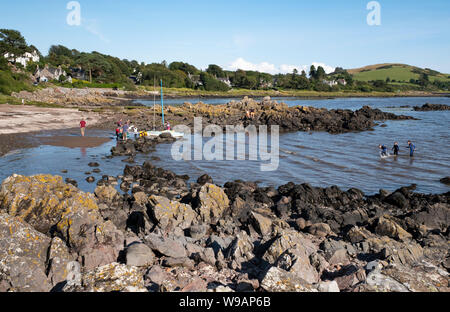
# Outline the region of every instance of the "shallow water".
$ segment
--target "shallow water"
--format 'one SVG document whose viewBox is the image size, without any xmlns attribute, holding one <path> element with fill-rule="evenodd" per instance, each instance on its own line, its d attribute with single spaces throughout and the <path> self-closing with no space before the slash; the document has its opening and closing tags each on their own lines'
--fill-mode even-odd
<svg viewBox="0 0 450 312">
<path fill-rule="evenodd" d="M 309 133 L 300 132 L 280 134 L 280 164 L 278 170 L 273 172 L 260 172 L 261 161 L 174 161 L 170 156 L 172 144 L 160 144 L 154 154 L 136 156 L 136 163 L 140 164 L 154 156 L 160 157 L 162 161 L 154 161 L 155 165 L 171 170 L 178 174 L 188 174 L 193 180 L 205 173 L 211 175 L 216 183 L 220 184 L 238 179 L 249 181 L 257 181 L 264 185 L 278 186 L 289 182 L 302 183 L 306 182 L 316 186 L 327 186 L 336 185 L 344 189 L 355 187 L 369 194 L 376 193 L 381 188 L 393 191 L 397 188 L 415 183 L 419 192 L 428 193 L 439 193 L 448 192 L 450 188 L 438 181 L 443 177 L 450 175 L 450 158 L 449 131 L 450 112 L 415 112 L 410 108 L 399 108 L 403 106 L 422 106 L 425 102 L 450 105 L 450 98 L 356 98 L 352 99 L 339 99 L 317 100 L 283 99 L 290 105 L 303 105 L 328 108 L 358 109 L 365 105 L 395 113 L 413 116 L 421 120 L 391 121 L 385 122 L 386 127 L 376 127 L 374 131 L 333 135 L 321 132 Z M 85 172 L 94 169 L 87 166 L 90 161 L 100 162 L 101 173 L 92 175 L 98 180 L 104 174 L 116 176 L 122 174 L 125 165 L 122 161 L 125 157 L 105 159 L 116 140 L 112 140 L 102 146 L 89 149 L 70 149 L 62 147 L 44 146 L 19 151 L 0 158 L 0 181 L 14 173 L 29 175 L 41 173 L 50 173 L 72 178 L 78 181 L 80 189 L 92 192 L 97 184 L 87 184 Z M 381 159 L 379 155 L 378 144 L 386 144 L 390 149 L 396 140 L 400 143 L 400 157 Z M 409 139 L 418 147 L 414 159 L 410 159 L 406 144 Z M 108 137 L 110 133 L 98 131 L 94 135 Z M 227 99 L 213 99 L 223 104 Z M 68 174 L 63 174 L 60 170 L 68 170 Z"/>
</svg>

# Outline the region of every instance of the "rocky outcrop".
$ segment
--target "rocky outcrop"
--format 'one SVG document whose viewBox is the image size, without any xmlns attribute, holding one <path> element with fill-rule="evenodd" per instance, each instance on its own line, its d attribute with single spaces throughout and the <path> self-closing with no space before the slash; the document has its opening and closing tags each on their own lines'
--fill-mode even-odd
<svg viewBox="0 0 450 312">
<path fill-rule="evenodd" d="M 53 176 L 13 176 L 5 180 L 0 191 L 0 291 L 202 291 L 286 291 L 337 292 L 372 291 L 448 291 L 450 202 L 449 194 L 429 195 L 414 193 L 414 186 L 401 188 L 391 193 L 383 192 L 369 196 L 356 189 L 343 191 L 336 187 L 320 188 L 305 184 L 297 185 L 290 183 L 276 188 L 259 186 L 255 183 L 240 181 L 229 182 L 222 187 L 215 185 L 210 177 L 204 176 L 188 188 L 184 177 L 146 163 L 141 166 L 126 166 L 122 180 L 130 184 L 131 193 L 120 194 L 105 178 L 94 194 L 87 194 Z"/>
<path fill-rule="evenodd" d="M 68 292 L 146 292 L 147 290 L 144 286 L 143 274 L 140 272 L 138 268 L 117 263 L 112 263 L 107 265 L 96 268 L 93 270 L 86 273 L 82 274 L 80 283 L 78 284 L 68 285 L 64 287 L 63 291 Z"/>
<path fill-rule="evenodd" d="M 16 217 L 1 213 L 0 216 L 0 292 L 10 291 L 23 292 L 30 292 L 37 291 L 46 292 L 50 291 L 52 287 L 51 283 L 46 274 L 46 270 L 47 252 L 51 242 L 51 239 Z"/>
<path fill-rule="evenodd" d="M 40 175 L 29 177 L 14 175 L 3 182 L 0 193 L 0 210 L 5 212 L 26 222 L 39 232 L 48 236 L 60 236 L 66 244 L 70 246 L 87 268 L 93 268 L 116 261 L 120 252 L 123 248 L 124 237 L 122 232 L 118 231 L 111 221 L 104 221 L 99 211 L 96 200 L 93 195 L 82 192 L 73 186 L 63 182 L 60 176 Z"/>
<path fill-rule="evenodd" d="M 416 106 L 412 108 L 416 111 L 441 111 L 450 110 L 450 106 L 449 105 L 441 104 L 431 104 L 427 103 L 420 107 Z"/>
<path fill-rule="evenodd" d="M 124 96 L 126 92 L 118 90 L 113 92 L 111 89 L 84 88 L 80 89 L 76 88 L 70 88 L 56 87 L 54 88 L 50 88 L 40 89 L 34 92 L 22 91 L 18 93 L 13 93 L 12 96 L 29 101 L 51 103 L 66 106 L 92 106 L 115 105 L 121 105 L 126 99 L 119 99 L 119 97 Z"/>
</svg>

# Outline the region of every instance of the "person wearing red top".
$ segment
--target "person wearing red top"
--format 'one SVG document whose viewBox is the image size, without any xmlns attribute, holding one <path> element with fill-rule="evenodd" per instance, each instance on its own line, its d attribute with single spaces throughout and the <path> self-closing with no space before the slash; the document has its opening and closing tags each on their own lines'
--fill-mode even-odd
<svg viewBox="0 0 450 312">
<path fill-rule="evenodd" d="M 85 136 L 86 122 L 84 119 L 84 117 L 80 123 L 81 133 L 82 137 L 84 137 Z"/>
</svg>

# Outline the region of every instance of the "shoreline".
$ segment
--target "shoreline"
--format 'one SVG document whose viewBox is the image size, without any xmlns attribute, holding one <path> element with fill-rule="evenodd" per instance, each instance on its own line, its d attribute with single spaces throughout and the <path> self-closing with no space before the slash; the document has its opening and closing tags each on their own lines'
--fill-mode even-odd
<svg viewBox="0 0 450 312">
<path fill-rule="evenodd" d="M 227 92 L 195 92 L 178 93 L 175 88 L 168 90 L 164 90 L 164 98 L 176 99 L 180 99 L 215 98 L 230 98 L 234 99 L 241 98 L 245 96 L 256 98 L 262 98 L 268 96 L 275 98 L 288 98 L 311 99 L 323 99 L 346 98 L 388 98 L 409 97 L 413 98 L 424 97 L 433 97 L 437 98 L 444 97 L 450 97 L 450 93 L 422 92 L 424 93 L 393 93 L 381 92 L 377 93 L 341 92 L 340 93 L 307 91 L 306 92 L 274 91 L 255 91 L 247 90 L 244 92 L 231 93 Z M 131 94 L 125 94 L 125 98 L 130 100 L 137 99 L 153 100 L 153 92 L 151 95 Z M 160 99 L 160 92 L 156 91 L 156 99 Z"/>
</svg>

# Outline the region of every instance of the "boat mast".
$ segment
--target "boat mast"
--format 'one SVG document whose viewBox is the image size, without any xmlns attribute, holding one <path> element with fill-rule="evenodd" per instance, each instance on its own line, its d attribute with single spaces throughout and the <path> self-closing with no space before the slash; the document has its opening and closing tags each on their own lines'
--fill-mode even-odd
<svg viewBox="0 0 450 312">
<path fill-rule="evenodd" d="M 154 97 L 153 114 L 154 112 L 153 117 L 153 128 L 154 132 L 156 129 L 156 125 L 155 127 L 156 123 L 156 79 L 154 75 L 154 90 L 153 95 L 154 93 Z"/>
<path fill-rule="evenodd" d="M 161 98 L 162 114 L 162 119 L 163 129 L 165 124 L 164 117 L 164 108 L 163 93 L 163 82 L 161 78 Z"/>
</svg>

